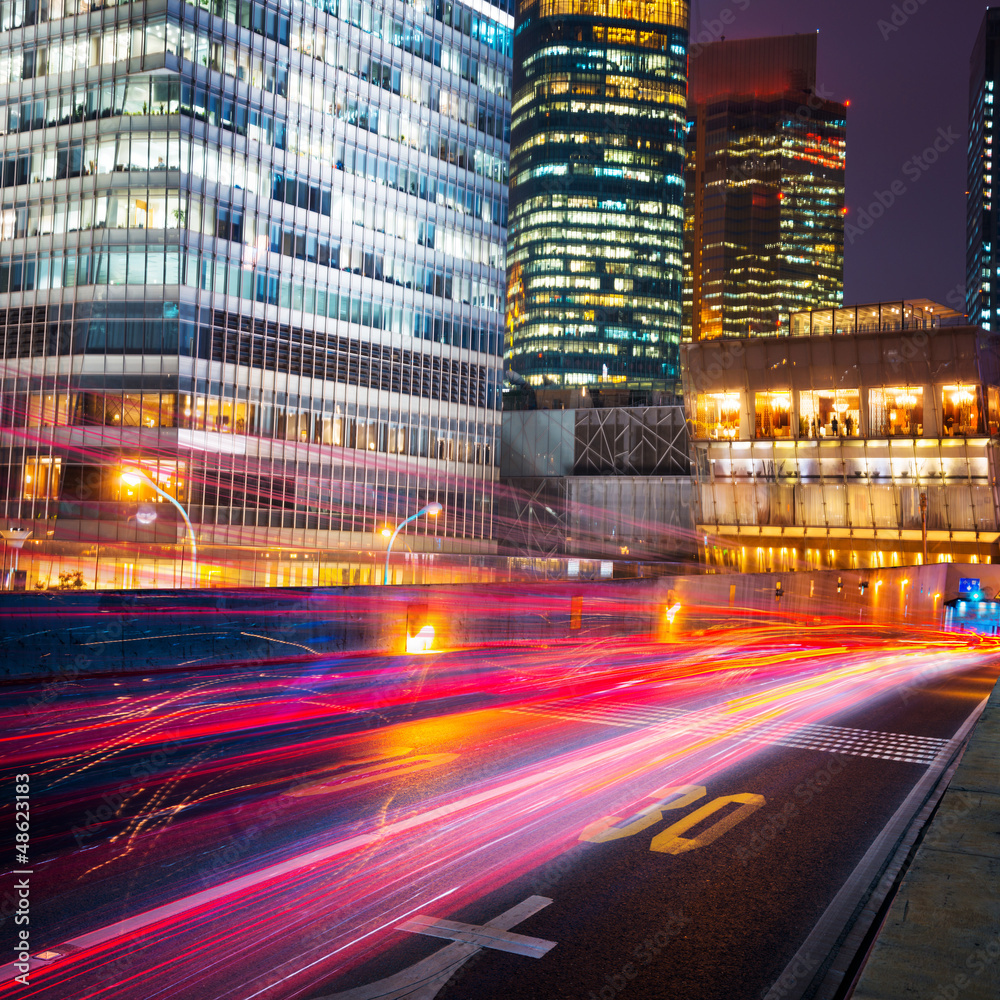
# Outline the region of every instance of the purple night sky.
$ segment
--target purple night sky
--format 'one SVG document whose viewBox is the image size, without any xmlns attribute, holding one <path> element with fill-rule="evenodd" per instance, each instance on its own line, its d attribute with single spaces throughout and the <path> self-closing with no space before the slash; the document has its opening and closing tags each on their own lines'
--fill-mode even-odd
<svg viewBox="0 0 1000 1000">
<path fill-rule="evenodd" d="M 691 42 L 715 40 L 720 32 L 730 39 L 819 30 L 817 92 L 850 102 L 848 121 L 847 185 L 848 225 L 857 224 L 860 211 L 898 180 L 906 191 L 866 232 L 845 235 L 845 304 L 922 296 L 954 305 L 956 287 L 964 297 L 966 159 L 969 57 L 987 5 L 978 0 L 692 0 Z M 952 143 L 929 169 L 917 170 L 911 161 L 940 137 L 939 148 L 948 145 L 947 135 Z M 728 10 L 728 25 L 722 27 L 719 15 Z M 898 30 L 889 30 L 895 10 Z"/>
</svg>

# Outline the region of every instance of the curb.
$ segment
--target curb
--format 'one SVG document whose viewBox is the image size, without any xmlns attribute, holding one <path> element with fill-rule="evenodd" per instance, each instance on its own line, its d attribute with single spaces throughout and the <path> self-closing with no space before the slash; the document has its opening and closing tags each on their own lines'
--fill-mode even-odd
<svg viewBox="0 0 1000 1000">
<path fill-rule="evenodd" d="M 851 996 L 855 1000 L 995 1000 L 1000 996 L 1000 686 L 997 682 L 965 752 L 894 899 Z"/>
</svg>

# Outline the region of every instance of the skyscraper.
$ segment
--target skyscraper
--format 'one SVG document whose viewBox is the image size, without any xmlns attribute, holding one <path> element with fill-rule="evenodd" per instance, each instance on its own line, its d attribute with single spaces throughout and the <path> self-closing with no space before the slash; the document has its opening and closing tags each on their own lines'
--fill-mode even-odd
<svg viewBox="0 0 1000 1000">
<path fill-rule="evenodd" d="M 440 517 L 409 524 L 405 544 L 415 551 L 489 551 L 502 333 L 512 19 L 503 3 L 319 1 L 279 5 L 237 0 L 174 4 L 153 15 L 143 5 L 54 0 L 47 5 L 4 3 L 0 25 L 1 136 L 0 333 L 5 350 L 0 383 L 0 511 L 8 523 L 30 530 L 53 567 L 79 565 L 86 585 L 174 584 L 186 534 L 164 492 L 187 508 L 198 542 L 203 582 L 352 582 L 352 551 L 385 549 L 381 531 L 433 500 L 444 505 Z M 329 573 L 265 574 L 291 546 L 320 552 Z M 121 478 L 134 467 L 150 481 Z"/>
<path fill-rule="evenodd" d="M 843 277 L 846 106 L 816 92 L 816 34 L 717 42 L 701 47 L 690 59 L 684 238 L 684 339 L 707 339 L 723 336 L 774 335 L 786 328 L 789 313 L 843 301 Z"/>
<path fill-rule="evenodd" d="M 968 150 L 966 308 L 970 324 L 989 330 L 996 324 L 997 293 L 1000 289 L 998 214 L 992 203 L 992 148 L 994 136 L 994 98 L 996 82 L 1000 74 L 1000 8 L 987 8 L 971 57 L 969 93 L 969 137 Z"/>
<path fill-rule="evenodd" d="M 685 79 L 688 9 L 687 0 L 519 0 L 515 40 L 508 254 L 508 364 L 532 385 L 583 386 L 604 381 L 640 388 L 679 389 L 678 346 L 680 335 L 681 253 Z"/>
</svg>

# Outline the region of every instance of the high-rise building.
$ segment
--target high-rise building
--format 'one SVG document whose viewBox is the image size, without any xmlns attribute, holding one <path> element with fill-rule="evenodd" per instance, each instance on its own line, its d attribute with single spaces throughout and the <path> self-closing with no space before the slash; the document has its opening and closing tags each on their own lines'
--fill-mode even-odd
<svg viewBox="0 0 1000 1000">
<path fill-rule="evenodd" d="M 501 368 L 512 19 L 506 2 L 422 0 L 174 3 L 153 14 L 141 3 L 29 2 L 0 9 L 0 190 L 0 336 L 4 351 L 0 380 L 0 513 L 9 525 L 33 532 L 20 565 L 49 561 L 37 584 L 55 584 L 60 567 L 79 568 L 85 586 L 176 585 L 188 535 L 169 497 L 187 509 L 197 541 L 202 583 L 358 583 L 386 556 L 382 530 L 436 500 L 444 510 L 408 525 L 394 552 L 489 552 Z"/>
<path fill-rule="evenodd" d="M 684 339 L 775 335 L 787 327 L 789 313 L 843 302 L 843 274 L 846 106 L 816 92 L 816 34 L 715 42 L 698 48 L 690 59 L 684 237 Z"/>
<path fill-rule="evenodd" d="M 508 364 L 532 385 L 585 386 L 606 381 L 639 388 L 679 390 L 678 346 L 680 337 L 681 247 L 688 7 L 686 0 L 520 0 L 516 18 L 511 156 L 511 207 L 507 258 Z"/>
<path fill-rule="evenodd" d="M 1000 219 L 992 201 L 992 148 L 994 137 L 994 99 L 996 83 L 1000 76 L 1000 7 L 987 8 L 972 54 L 970 66 L 967 207 L 966 311 L 971 324 L 990 330 L 999 318 L 992 315 L 1000 304 L 1000 248 L 996 245 L 1000 230 Z"/>
</svg>

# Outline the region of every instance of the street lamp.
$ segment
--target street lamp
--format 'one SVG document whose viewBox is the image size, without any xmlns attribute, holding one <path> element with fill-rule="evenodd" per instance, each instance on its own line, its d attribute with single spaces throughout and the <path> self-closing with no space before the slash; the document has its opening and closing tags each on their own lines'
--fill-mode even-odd
<svg viewBox="0 0 1000 1000">
<path fill-rule="evenodd" d="M 197 559 L 197 550 L 194 529 L 184 508 L 176 499 L 162 489 L 147 475 L 139 468 L 131 468 L 124 471 L 121 475 L 121 481 L 128 485 L 136 486 L 143 482 L 152 489 L 161 497 L 173 504 L 182 516 L 188 530 L 189 540 L 191 551 L 191 564 L 192 586 L 197 588 L 198 582 Z"/>
<path fill-rule="evenodd" d="M 441 503 L 433 502 L 428 504 L 416 513 L 405 519 L 390 533 L 388 528 L 383 529 L 382 534 L 390 536 L 387 548 L 384 578 L 384 585 L 389 585 L 389 564 L 391 551 L 393 543 L 400 530 L 408 523 L 414 521 L 423 515 L 436 516 L 444 509 Z"/>
</svg>

